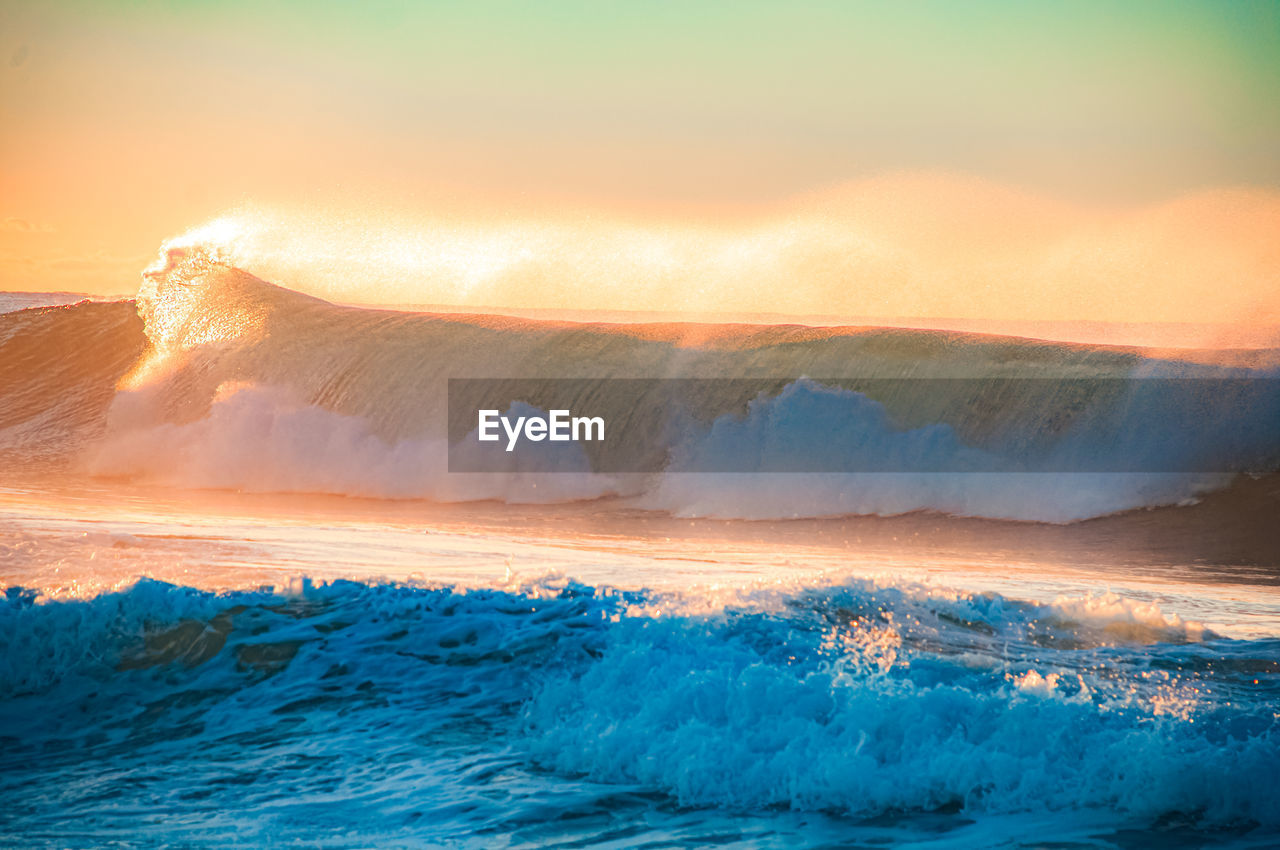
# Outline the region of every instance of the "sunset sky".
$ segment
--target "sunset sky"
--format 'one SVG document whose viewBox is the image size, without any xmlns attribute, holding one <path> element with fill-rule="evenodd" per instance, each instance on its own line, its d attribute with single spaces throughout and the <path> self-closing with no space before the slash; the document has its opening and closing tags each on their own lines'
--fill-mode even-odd
<svg viewBox="0 0 1280 850">
<path fill-rule="evenodd" d="M 619 275 L 636 274 L 626 306 L 807 311 L 828 301 L 853 313 L 945 315 L 999 311 L 1026 318 L 1280 321 L 1280 3 L 814 3 L 58 3 L 2 2 L 0 20 L 0 289 L 128 293 L 163 241 L 219 217 L 254 223 L 259 257 L 274 246 L 296 258 L 322 241 L 416 260 L 378 278 L 382 300 L 537 306 L 618 306 Z M 468 290 L 431 249 L 474 259 Z M 514 253 L 542 271 L 514 282 L 500 259 Z M 671 301 L 695 276 L 710 295 L 694 302 Z M 748 267 L 754 302 L 724 289 Z M 785 299 L 767 296 L 770 268 L 788 280 Z M 288 277 L 288 263 L 277 256 L 261 264 Z M 320 294 L 360 300 L 329 283 Z"/>
</svg>

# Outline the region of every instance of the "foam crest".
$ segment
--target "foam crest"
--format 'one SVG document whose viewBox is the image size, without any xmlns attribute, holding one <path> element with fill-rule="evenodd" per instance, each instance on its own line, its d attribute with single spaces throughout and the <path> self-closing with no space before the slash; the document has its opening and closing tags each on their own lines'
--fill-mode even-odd
<svg viewBox="0 0 1280 850">
<path fill-rule="evenodd" d="M 205 416 L 194 421 L 116 428 L 93 452 L 87 467 L 94 475 L 136 478 L 171 486 L 267 492 L 323 493 L 394 499 L 414 498 L 448 501 L 499 500 L 515 504 L 593 499 L 619 492 L 613 477 L 592 474 L 579 447 L 547 444 L 527 469 L 524 455 L 491 473 L 449 474 L 446 441 L 426 437 L 389 442 L 373 430 L 366 418 L 339 414 L 316 405 L 301 403 L 282 388 L 222 385 Z M 117 397 L 117 418 L 132 401 L 146 409 L 146 398 Z M 526 415 L 532 408 L 508 410 L 511 416 Z M 507 459 L 498 446 L 496 458 Z"/>
<path fill-rule="evenodd" d="M 15 588 L 0 603 L 0 719 L 6 720 L 6 779 L 62 783 L 85 761 L 110 756 L 118 770 L 163 762 L 182 768 L 178 789 L 230 762 L 269 786 L 274 754 L 304 751 L 308 758 L 288 770 L 290 786 L 310 789 L 330 776 L 309 766 L 358 760 L 365 767 L 343 774 L 373 798 L 420 806 L 420 785 L 391 754 L 412 749 L 414 769 L 454 776 L 456 795 L 470 803 L 441 809 L 431 823 L 440 837 L 466 833 L 495 816 L 491 782 L 469 780 L 472 765 L 499 762 L 519 790 L 504 803 L 530 812 L 563 781 L 623 785 L 668 805 L 918 817 L 959 811 L 959 822 L 1031 812 L 1141 826 L 1171 818 L 1199 829 L 1280 828 L 1280 811 L 1268 783 L 1280 750 L 1272 701 L 1280 659 L 1275 640 L 1226 641 L 1136 600 L 1107 596 L 1042 604 L 888 580 L 742 590 L 720 596 L 598 589 L 554 575 L 495 588 L 296 582 L 283 589 L 216 595 L 150 581 L 90 599 L 42 602 Z M 253 810 L 256 782 L 201 782 L 221 811 Z M 1104 627 L 1123 620 L 1152 627 L 1151 640 L 1137 640 Z M 134 793 L 157 793 L 159 777 L 144 789 L 124 787 L 112 804 L 126 819 Z M 70 794 L 65 812 L 95 812 L 96 795 Z M 287 800 L 270 811 L 306 824 Z M 263 757 L 245 764 L 246 748 Z"/>
</svg>

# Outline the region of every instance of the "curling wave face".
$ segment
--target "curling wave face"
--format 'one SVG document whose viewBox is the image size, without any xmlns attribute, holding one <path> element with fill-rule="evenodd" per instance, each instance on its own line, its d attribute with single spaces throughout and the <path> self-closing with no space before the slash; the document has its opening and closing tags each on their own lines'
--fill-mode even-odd
<svg viewBox="0 0 1280 850">
<path fill-rule="evenodd" d="M 1261 846 L 1280 829 L 1280 807 L 1271 782 L 1280 748 L 1274 704 L 1280 692 L 1280 646 L 1274 639 L 1228 640 L 1146 604 L 1107 595 L 1057 599 L 1052 605 L 865 580 L 717 595 L 609 590 L 548 578 L 491 589 L 426 588 L 346 582 L 219 595 L 149 581 L 89 600 L 44 602 L 14 588 L 0 604 L 0 725 L 5 730 L 0 757 L 0 835 L 56 835 L 69 816 L 89 844 L 126 838 L 158 843 L 344 840 L 351 844 L 509 838 L 515 843 L 607 842 L 621 826 L 647 841 L 775 843 L 923 838 L 953 831 L 959 846 L 995 846 L 1021 830 L 1065 841 L 1115 830 L 1159 826 L 1192 840 L 1252 837 Z"/>
<path fill-rule="evenodd" d="M 1280 402 L 1242 413 L 1220 404 L 1199 433 L 1143 446 L 1117 445 L 1114 436 L 1126 421 L 1158 421 L 1161 400 L 1117 396 L 1100 410 L 1063 403 L 1061 386 L 1129 378 L 1276 377 L 1276 351 L 1156 358 L 1140 349 L 1079 345 L 938 331 L 760 325 L 569 323 L 483 315 L 411 313 L 343 307 L 274 286 L 226 263 L 215 248 L 172 245 L 144 276 L 134 315 L 126 303 L 78 305 L 0 315 L 0 353 L 9 382 L 0 449 L 16 465 L 40 459 L 98 475 L 157 481 L 176 486 L 447 500 L 556 501 L 622 495 L 638 506 L 685 515 L 760 518 L 939 511 L 951 514 L 1062 522 L 1143 506 L 1177 503 L 1231 482 L 1226 474 L 964 472 L 966 460 L 997 447 L 1092 456 L 1150 454 L 1194 453 L 1222 440 L 1250 451 L 1280 446 Z M 700 383 L 679 401 L 677 451 L 688 457 L 740 457 L 744 472 L 770 469 L 771 454 L 830 450 L 820 435 L 840 428 L 864 450 L 917 456 L 931 472 L 768 475 L 766 486 L 745 486 L 741 474 L 609 475 L 591 472 L 590 457 L 569 463 L 581 472 L 545 476 L 517 466 L 491 473 L 448 474 L 447 379 L 461 377 L 584 378 L 581 394 L 595 413 L 623 428 L 638 404 L 613 378 L 754 378 L 772 386 L 771 396 L 758 398 Z M 875 399 L 853 389 L 859 379 L 960 378 L 957 393 L 937 392 L 937 382 L 900 380 L 895 391 Z M 999 404 L 981 382 L 1034 377 L 1044 391 Z M 1054 402 L 1065 412 L 1046 426 L 1043 409 Z"/>
</svg>

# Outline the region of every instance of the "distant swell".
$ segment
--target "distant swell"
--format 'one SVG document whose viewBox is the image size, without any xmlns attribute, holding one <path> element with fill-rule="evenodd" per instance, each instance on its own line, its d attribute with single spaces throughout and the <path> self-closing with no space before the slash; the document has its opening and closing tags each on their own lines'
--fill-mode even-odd
<svg viewBox="0 0 1280 850">
<path fill-rule="evenodd" d="M 1197 353 L 1182 359 L 1154 359 L 1140 349 L 1080 345 L 938 331 L 769 325 L 649 324 L 621 325 L 540 321 L 489 315 L 427 314 L 341 307 L 267 283 L 222 262 L 214 250 L 174 246 L 146 273 L 136 303 L 122 302 L 27 310 L 0 316 L 0 455 L 17 467 L 42 466 L 179 486 L 447 500 L 556 501 L 621 496 L 635 506 L 690 516 L 773 518 L 936 511 L 950 514 L 1062 522 L 1145 506 L 1178 503 L 1230 484 L 1231 476 L 1215 474 L 1077 474 L 887 473 L 775 474 L 747 487 L 742 476 L 713 474 L 615 475 L 593 473 L 587 459 L 569 460 L 576 473 L 547 476 L 516 466 L 494 474 L 447 474 L 446 381 L 450 377 L 584 378 L 594 413 L 623 424 L 635 402 L 604 382 L 613 377 L 769 378 L 778 390 L 773 400 L 704 393 L 681 400 L 694 419 L 680 443 L 686 451 L 768 459 L 761 452 L 818 446 L 829 428 L 860 428 L 867 446 L 926 455 L 948 468 L 995 432 L 1037 445 L 1055 435 L 1026 432 L 1047 399 L 1028 398 L 998 412 L 984 399 L 903 393 L 871 403 L 857 393 L 823 393 L 796 380 L 808 374 L 834 383 L 869 378 L 1052 378 L 1076 381 L 1147 376 L 1276 375 L 1276 351 Z M 1205 427 L 1211 437 L 1230 432 L 1266 444 L 1280 422 L 1227 420 Z M 919 443 L 928 426 L 945 426 L 946 440 Z M 740 426 L 723 426 L 748 411 L 752 417 Z"/>
</svg>

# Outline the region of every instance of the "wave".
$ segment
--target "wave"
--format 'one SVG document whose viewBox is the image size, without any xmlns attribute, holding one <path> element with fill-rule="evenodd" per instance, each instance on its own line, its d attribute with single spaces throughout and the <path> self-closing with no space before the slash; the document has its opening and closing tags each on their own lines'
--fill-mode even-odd
<svg viewBox="0 0 1280 850">
<path fill-rule="evenodd" d="M 148 346 L 142 324 L 130 302 L 84 303 L 75 305 L 23 310 L 0 317 L 0 432 L 0 463 L 7 465 L 54 463 L 105 433 L 107 412 L 115 397 L 117 382 L 133 367 Z"/>
<path fill-rule="evenodd" d="M 1108 594 L 1035 604 L 1001 596 L 859 580 L 719 595 L 619 591 L 548 577 L 489 589 L 337 583 L 218 595 L 151 581 L 88 600 L 34 602 L 34 594 L 12 589 L 0 605 L 1 781 L 8 805 L 0 823 L 28 834 L 57 829 L 22 800 L 61 787 L 57 817 L 75 816 L 89 830 L 108 806 L 116 827 L 180 840 L 185 824 L 151 819 L 163 801 L 197 791 L 219 822 L 203 824 L 245 840 L 331 826 L 306 814 L 339 783 L 343 797 L 379 802 L 342 811 L 343 835 L 358 843 L 392 843 L 425 829 L 437 840 L 534 822 L 552 800 L 558 813 L 617 811 L 619 793 L 646 811 L 651 830 L 675 807 L 719 807 L 731 812 L 817 811 L 859 817 L 950 812 L 957 821 L 1030 812 L 1064 814 L 1063 823 L 1102 817 L 1140 829 L 1171 821 L 1199 830 L 1280 830 L 1280 805 L 1269 783 L 1280 748 L 1274 702 L 1280 683 L 1280 643 L 1272 639 L 1228 640 L 1143 602 Z M 423 798 L 420 788 L 450 776 L 450 799 Z M 110 765 L 92 784 L 71 780 Z"/>
<path fill-rule="evenodd" d="M 157 481 L 177 486 L 449 500 L 559 501 L 621 495 L 639 506 L 678 514 L 760 518 L 919 511 L 1062 522 L 1143 506 L 1178 503 L 1230 484 L 1231 474 L 1201 473 L 1023 471 L 984 474 L 965 463 L 994 447 L 1099 458 L 1152 454 L 1177 460 L 1223 444 L 1264 456 L 1273 469 L 1280 430 L 1280 398 L 1243 410 L 1210 399 L 1200 429 L 1139 446 L 1115 440 L 1131 422 L 1162 422 L 1170 400 L 1127 395 L 1093 408 L 1063 403 L 1062 387 L 1148 378 L 1276 377 L 1280 353 L 1270 350 L 1199 352 L 1157 358 L 1143 349 L 1071 344 L 940 331 L 783 325 L 570 323 L 486 315 L 414 313 L 342 307 L 267 283 L 232 266 L 211 247 L 172 244 L 144 277 L 135 305 L 123 302 L 21 311 L 0 317 L 0 358 L 10 379 L 0 450 L 16 460 L 58 459 L 89 474 Z M 643 445 L 655 438 L 635 410 L 672 400 L 633 398 L 611 381 L 620 378 L 752 378 L 749 393 L 733 382 L 689 382 L 666 427 L 680 428 L 677 449 L 692 458 L 733 456 L 746 472 L 769 469 L 770 452 L 794 453 L 802 444 L 833 452 L 823 435 L 845 428 L 866 451 L 928 459 L 927 472 L 845 473 L 833 455 L 830 474 L 770 475 L 745 486 L 743 475 L 694 474 L 618 475 L 593 472 L 594 458 L 561 453 L 553 477 L 516 463 L 489 473 L 449 474 L 447 381 L 459 377 L 545 378 L 578 378 L 580 399 Z M 1014 377 L 1041 388 L 1010 404 L 995 397 L 996 382 Z M 866 380 L 895 380 L 897 389 L 872 398 L 857 389 Z M 958 379 L 950 391 L 933 379 Z"/>
</svg>

